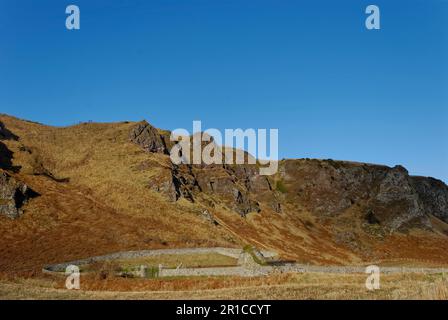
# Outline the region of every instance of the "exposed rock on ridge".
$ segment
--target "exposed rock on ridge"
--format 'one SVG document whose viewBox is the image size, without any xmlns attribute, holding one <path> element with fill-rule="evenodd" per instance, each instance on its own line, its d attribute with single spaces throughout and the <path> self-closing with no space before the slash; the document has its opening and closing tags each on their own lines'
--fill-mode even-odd
<svg viewBox="0 0 448 320">
<path fill-rule="evenodd" d="M 448 215 L 448 207 L 445 203 L 443 188 L 438 188 L 436 192 L 422 186 L 418 187 L 415 178 L 410 176 L 405 168 L 398 166 L 391 168 L 385 166 L 327 160 L 287 160 L 284 165 L 281 175 L 288 190 L 288 196 L 290 200 L 304 204 L 310 211 L 319 216 L 337 217 L 353 206 L 357 206 L 361 211 L 365 212 L 365 220 L 370 223 L 377 223 L 389 231 L 404 230 L 416 226 L 423 228 L 431 228 L 429 215 L 438 212 L 439 216 L 443 216 L 443 212 Z M 437 193 L 441 198 L 435 211 L 431 208 L 430 201 Z"/>
<path fill-rule="evenodd" d="M 448 223 L 448 186 L 441 181 L 433 178 L 427 177 L 411 177 L 412 184 L 417 192 L 427 214 L 431 214 L 440 219 Z"/>
<path fill-rule="evenodd" d="M 172 165 L 149 182 L 151 188 L 166 195 L 172 202 L 184 197 L 193 202 L 204 195 L 222 202 L 230 209 L 244 216 L 251 212 L 260 212 L 263 203 L 279 214 L 287 204 L 299 204 L 318 217 L 337 218 L 347 210 L 355 206 L 359 212 L 364 212 L 363 218 L 366 223 L 379 225 L 385 230 L 390 232 L 407 230 L 413 227 L 432 229 L 430 218 L 431 214 L 448 223 L 448 188 L 443 182 L 430 178 L 412 177 L 404 167 L 396 166 L 392 168 L 385 166 L 360 163 L 328 160 L 305 160 L 287 160 L 280 162 L 279 173 L 273 177 L 259 176 L 257 165 Z M 155 128 L 144 121 L 131 130 L 132 140 L 150 152 L 168 152 L 162 139 Z M 216 201 L 212 200 L 209 205 L 213 206 Z"/>
<path fill-rule="evenodd" d="M 159 133 L 158 130 L 145 121 L 142 121 L 133 127 L 129 134 L 129 140 L 138 145 L 148 152 L 167 153 L 167 149 L 164 141 L 162 137 Z"/>
<path fill-rule="evenodd" d="M 18 181 L 3 170 L 0 170 L 0 214 L 8 217 L 12 219 L 18 218 L 23 212 L 21 207 L 32 197 L 34 193 L 27 185 L 23 183 Z"/>
</svg>

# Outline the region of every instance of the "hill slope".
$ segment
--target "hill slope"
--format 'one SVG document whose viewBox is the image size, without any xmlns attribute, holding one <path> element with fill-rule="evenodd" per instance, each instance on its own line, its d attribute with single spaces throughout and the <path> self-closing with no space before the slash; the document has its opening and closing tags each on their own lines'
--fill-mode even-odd
<svg viewBox="0 0 448 320">
<path fill-rule="evenodd" d="M 106 124 L 86 123 L 64 128 L 51 127 L 2 115 L 0 119 L 0 170 L 4 176 L 0 220 L 0 271 L 15 272 L 38 270 L 45 264 L 71 260 L 118 251 L 152 248 L 217 246 L 240 247 L 248 243 L 279 252 L 283 258 L 301 262 L 325 264 L 349 264 L 400 258 L 448 262 L 446 248 L 448 229 L 448 187 L 442 182 L 431 178 L 411 177 L 404 168 L 326 160 L 287 160 L 279 162 L 279 173 L 270 177 L 259 176 L 256 165 L 230 166 L 206 165 L 174 166 L 167 155 L 172 146 L 168 132 L 154 128 L 146 122 L 134 123 L 127 122 Z M 24 186 L 28 189 L 21 193 L 17 191 Z"/>
</svg>

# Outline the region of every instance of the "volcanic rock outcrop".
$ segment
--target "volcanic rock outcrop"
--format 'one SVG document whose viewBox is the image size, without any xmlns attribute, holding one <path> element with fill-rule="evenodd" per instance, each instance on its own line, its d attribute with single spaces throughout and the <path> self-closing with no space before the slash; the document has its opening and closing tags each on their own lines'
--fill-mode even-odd
<svg viewBox="0 0 448 320">
<path fill-rule="evenodd" d="M 305 205 L 310 211 L 319 216 L 337 217 L 353 206 L 357 207 L 359 211 L 364 212 L 366 221 L 371 224 L 378 224 L 390 231 L 405 230 L 414 226 L 422 228 L 431 228 L 430 215 L 436 215 L 442 219 L 448 215 L 447 188 L 442 181 L 435 181 L 429 178 L 418 178 L 410 176 L 405 168 L 399 165 L 392 168 L 385 166 L 328 160 L 287 160 L 283 165 L 280 175 L 284 184 L 288 190 L 288 196 L 291 200 Z"/>
<path fill-rule="evenodd" d="M 129 140 L 138 145 L 148 152 L 167 153 L 167 149 L 164 141 L 162 137 L 159 133 L 158 130 L 145 121 L 140 121 L 137 125 L 133 127 L 129 134 Z"/>
<path fill-rule="evenodd" d="M 412 177 L 404 167 L 398 166 L 391 168 L 386 166 L 342 161 L 303 159 L 303 160 L 282 160 L 279 165 L 279 173 L 271 177 L 259 175 L 258 165 L 204 165 L 173 165 L 169 168 L 164 168 L 163 173 L 156 176 L 149 182 L 151 189 L 160 192 L 174 202 L 182 197 L 194 202 L 196 198 L 206 195 L 213 199 L 209 203 L 212 207 L 218 199 L 229 208 L 243 216 L 253 212 L 261 212 L 261 202 L 280 214 L 286 204 L 300 204 L 318 217 L 336 218 L 355 205 L 358 212 L 363 212 L 363 219 L 369 224 L 376 224 L 391 232 L 417 227 L 431 230 L 430 216 L 434 215 L 448 223 L 448 188 L 443 182 L 430 178 Z M 131 130 L 131 140 L 140 145 L 144 149 L 151 152 L 169 152 L 157 130 L 144 121 Z"/>
<path fill-rule="evenodd" d="M 4 171 L 0 169 L 0 214 L 8 217 L 12 219 L 18 218 L 23 212 L 21 207 L 33 196 L 34 192 L 25 184 L 17 180 Z"/>
<path fill-rule="evenodd" d="M 448 223 L 448 186 L 441 181 L 433 178 L 427 177 L 411 177 L 411 181 L 413 186 L 417 192 L 427 214 L 431 214 L 440 219 Z"/>
</svg>

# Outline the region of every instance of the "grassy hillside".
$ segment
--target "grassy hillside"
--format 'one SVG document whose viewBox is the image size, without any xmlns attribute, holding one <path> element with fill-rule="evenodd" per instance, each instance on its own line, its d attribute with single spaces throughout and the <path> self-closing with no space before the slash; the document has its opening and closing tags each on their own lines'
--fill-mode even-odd
<svg viewBox="0 0 448 320">
<path fill-rule="evenodd" d="M 200 192 L 193 203 L 182 197 L 177 201 L 170 201 L 162 194 L 152 189 L 149 182 L 171 174 L 171 162 L 167 154 L 147 152 L 129 141 L 129 132 L 136 123 L 86 123 L 64 128 L 51 127 L 2 115 L 0 122 L 18 138 L 1 141 L 12 154 L 12 165 L 20 170 L 8 170 L 15 178 L 24 182 L 40 195 L 25 205 L 25 213 L 16 221 L 0 216 L 0 272 L 39 272 L 42 265 L 78 259 L 117 251 L 172 247 L 200 247 L 221 246 L 242 248 L 246 244 L 277 251 L 283 258 L 306 263 L 335 264 L 354 264 L 381 259 L 406 258 L 444 263 L 448 262 L 448 255 L 445 249 L 447 224 L 437 219 L 435 230 L 429 231 L 418 228 L 392 234 L 385 233 L 373 225 L 366 225 L 362 219 L 363 199 L 334 216 L 317 215 L 313 212 L 315 195 L 302 193 L 303 181 L 314 181 L 314 171 L 300 171 L 285 177 L 279 175 L 269 178 L 275 193 L 282 205 L 281 213 L 277 212 L 259 194 L 260 213 L 250 213 L 243 217 L 237 214 L 218 198 Z M 280 162 L 280 171 L 289 172 L 290 162 Z M 216 223 L 204 218 L 204 209 L 212 214 Z M 330 198 L 336 196 L 329 187 L 323 190 Z"/>
</svg>

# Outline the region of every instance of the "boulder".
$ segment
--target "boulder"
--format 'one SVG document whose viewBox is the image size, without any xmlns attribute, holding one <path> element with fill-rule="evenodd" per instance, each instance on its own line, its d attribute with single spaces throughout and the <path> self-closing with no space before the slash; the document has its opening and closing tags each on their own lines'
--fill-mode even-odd
<svg viewBox="0 0 448 320">
<path fill-rule="evenodd" d="M 143 149 L 148 152 L 161 153 L 167 154 L 168 152 L 164 140 L 160 134 L 159 134 L 158 130 L 145 121 L 141 121 L 132 128 L 129 134 L 130 141 L 138 145 Z"/>
<path fill-rule="evenodd" d="M 27 185 L 23 183 L 18 181 L 6 172 L 0 169 L 0 214 L 9 218 L 14 219 L 18 218 L 23 212 L 21 207 L 32 197 L 34 193 Z"/>
</svg>

